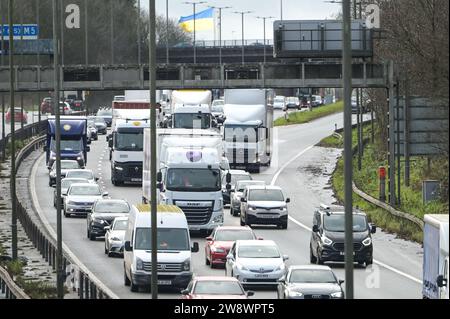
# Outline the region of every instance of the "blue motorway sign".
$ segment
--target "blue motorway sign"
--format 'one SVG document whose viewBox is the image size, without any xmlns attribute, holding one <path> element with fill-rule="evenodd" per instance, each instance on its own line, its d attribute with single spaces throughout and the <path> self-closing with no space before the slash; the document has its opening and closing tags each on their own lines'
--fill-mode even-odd
<svg viewBox="0 0 450 319">
<path fill-rule="evenodd" d="M 14 25 L 13 28 L 13 35 L 15 40 L 34 40 L 38 39 L 39 33 L 39 26 L 36 24 L 24 24 L 20 25 Z M 2 30 L 0 26 L 0 40 L 3 35 L 5 41 L 9 40 L 9 27 L 8 25 L 4 25 Z"/>
</svg>

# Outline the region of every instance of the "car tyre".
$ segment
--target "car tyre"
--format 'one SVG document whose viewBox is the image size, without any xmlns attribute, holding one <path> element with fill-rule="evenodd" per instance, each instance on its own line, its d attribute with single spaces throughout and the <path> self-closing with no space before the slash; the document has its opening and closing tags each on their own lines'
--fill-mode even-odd
<svg viewBox="0 0 450 319">
<path fill-rule="evenodd" d="M 53 184 L 51 179 L 49 179 L 49 187 L 52 187 Z"/>
<path fill-rule="evenodd" d="M 317 262 L 317 258 L 314 256 L 313 251 L 310 245 L 310 263 L 312 264 L 316 264 Z"/>
<path fill-rule="evenodd" d="M 207 257 L 205 257 L 205 265 L 209 266 L 211 264 Z"/>
<path fill-rule="evenodd" d="M 371 259 L 366 260 L 366 266 L 372 265 L 373 263 L 373 257 L 369 258 Z"/>
<path fill-rule="evenodd" d="M 106 255 L 107 253 L 109 257 L 109 252 L 106 246 L 106 242 L 105 241 L 105 245 L 104 252 Z"/>
<path fill-rule="evenodd" d="M 88 236 L 91 241 L 96 241 L 96 236 L 92 234 L 90 230 L 88 232 Z"/>
<path fill-rule="evenodd" d="M 318 253 L 317 251 L 316 264 L 319 265 L 323 265 L 324 263 L 324 262 L 320 257 L 319 251 Z"/>
<path fill-rule="evenodd" d="M 246 224 L 244 220 L 243 221 L 242 216 L 241 214 L 240 222 L 240 226 L 245 226 Z"/>
<path fill-rule="evenodd" d="M 139 292 L 139 286 L 134 284 L 132 283 L 134 282 L 130 282 L 130 288 L 131 292 L 132 292 L 136 293 Z"/>
<path fill-rule="evenodd" d="M 124 270 L 124 284 L 125 286 L 129 286 L 131 285 L 131 281 L 128 279 L 125 269 Z"/>
<path fill-rule="evenodd" d="M 286 230 L 288 227 L 288 221 L 284 222 L 280 225 L 280 227 L 281 229 Z"/>
</svg>

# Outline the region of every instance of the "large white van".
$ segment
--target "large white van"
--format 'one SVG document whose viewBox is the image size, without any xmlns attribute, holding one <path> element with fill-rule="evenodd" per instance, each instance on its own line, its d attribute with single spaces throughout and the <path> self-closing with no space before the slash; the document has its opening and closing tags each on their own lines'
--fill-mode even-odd
<svg viewBox="0 0 450 319">
<path fill-rule="evenodd" d="M 193 243 L 192 248 L 187 220 L 182 210 L 176 206 L 164 205 L 159 205 L 157 212 L 157 220 L 158 240 L 157 244 L 158 250 L 157 256 L 158 266 L 158 285 L 172 288 L 185 289 L 191 280 L 193 272 L 191 258 L 191 252 L 199 252 L 199 247 L 198 243 Z M 126 286 L 131 286 L 131 292 L 138 292 L 140 287 L 149 287 L 151 284 L 151 220 L 150 205 L 138 205 L 133 207 L 129 216 L 128 227 L 125 236 L 124 263 L 124 282 Z"/>
</svg>

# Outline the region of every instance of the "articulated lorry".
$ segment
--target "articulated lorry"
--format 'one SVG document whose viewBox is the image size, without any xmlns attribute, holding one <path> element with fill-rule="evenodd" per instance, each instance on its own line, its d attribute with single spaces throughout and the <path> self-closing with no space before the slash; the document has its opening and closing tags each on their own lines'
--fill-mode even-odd
<svg viewBox="0 0 450 319">
<path fill-rule="evenodd" d="M 262 166 L 270 166 L 272 157 L 273 137 L 273 104 L 275 95 L 273 90 L 260 89 L 238 90 L 232 89 L 225 91 L 225 99 L 224 114 L 226 118 L 223 127 L 223 136 L 225 144 L 226 155 L 230 163 L 231 168 L 239 169 L 243 169 L 254 172 L 259 172 Z"/>
<path fill-rule="evenodd" d="M 61 148 L 61 160 L 75 160 L 79 163 L 80 167 L 85 167 L 87 160 L 87 153 L 91 150 L 88 145 L 87 130 L 87 117 L 79 117 L 61 116 L 60 120 L 61 142 L 60 144 Z M 50 116 L 48 119 L 48 123 L 46 144 L 44 148 L 46 155 L 46 159 L 47 167 L 51 168 L 56 159 L 56 120 L 54 116 Z"/>
<path fill-rule="evenodd" d="M 448 282 L 449 270 L 449 214 L 443 214 L 441 215 L 425 215 L 424 220 L 425 224 L 424 231 L 424 240 L 423 245 L 424 249 L 423 264 L 423 283 L 422 294 L 424 299 L 449 299 L 449 286 Z"/>
<path fill-rule="evenodd" d="M 221 181 L 223 175 L 229 167 L 228 162 L 224 155 L 221 135 L 216 132 L 205 130 L 187 130 L 171 129 L 171 130 L 158 130 L 157 155 L 158 180 L 151 182 L 150 169 L 150 130 L 145 130 L 144 147 L 143 202 L 150 203 L 150 188 L 152 182 L 158 183 L 158 199 L 159 203 L 178 206 L 185 214 L 191 231 L 199 231 L 208 233 L 218 226 L 223 224 L 223 202 Z"/>
<path fill-rule="evenodd" d="M 167 118 L 167 125 L 169 128 L 182 129 L 210 129 L 217 126 L 211 109 L 212 97 L 211 91 L 199 90 L 185 90 L 181 91 L 173 91 L 171 97 L 171 114 Z"/>
</svg>

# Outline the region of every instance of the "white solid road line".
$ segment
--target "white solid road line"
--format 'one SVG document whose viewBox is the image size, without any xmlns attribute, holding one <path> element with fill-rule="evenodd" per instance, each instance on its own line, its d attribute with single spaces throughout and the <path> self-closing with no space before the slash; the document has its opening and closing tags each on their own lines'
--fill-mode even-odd
<svg viewBox="0 0 450 319">
<path fill-rule="evenodd" d="M 374 263 L 382 267 L 400 275 L 417 283 L 422 285 L 423 283 L 421 280 L 414 277 L 386 264 L 374 259 Z M 271 182 L 271 185 L 274 186 L 280 175 L 286 168 L 296 160 L 314 147 L 315 146 L 310 146 L 302 151 L 293 158 L 282 167 L 279 170 L 274 176 Z M 298 226 L 304 229 L 309 232 L 311 232 L 311 228 L 307 226 L 293 218 L 294 217 L 289 216 L 289 220 L 296 224 Z"/>
</svg>

